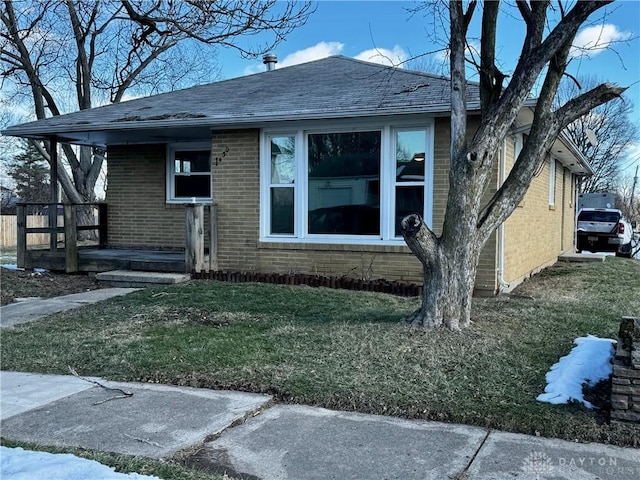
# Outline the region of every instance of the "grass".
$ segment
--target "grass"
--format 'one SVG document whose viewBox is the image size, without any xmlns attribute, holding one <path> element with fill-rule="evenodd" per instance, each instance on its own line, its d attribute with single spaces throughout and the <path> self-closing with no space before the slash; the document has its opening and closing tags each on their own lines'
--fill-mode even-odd
<svg viewBox="0 0 640 480">
<path fill-rule="evenodd" d="M 572 348 L 572 339 L 589 334 L 615 339 L 621 316 L 640 313 L 640 263 L 611 257 L 606 262 L 594 264 L 559 264 L 526 281 L 512 296 L 474 299 L 472 328 L 462 333 L 417 330 L 405 326 L 399 321 L 418 306 L 419 300 L 382 294 L 275 285 L 198 282 L 167 288 L 148 289 L 95 305 L 51 316 L 48 320 L 2 331 L 2 369 L 66 374 L 71 365 L 82 375 L 95 375 L 117 380 L 160 382 L 200 387 L 236 389 L 274 394 L 278 400 L 369 413 L 464 423 L 521 433 L 640 447 L 640 437 L 632 427 L 602 423 L 598 414 L 577 404 L 557 406 L 535 402 L 535 397 L 544 390 L 547 369 Z"/>
<path fill-rule="evenodd" d="M 142 475 L 155 476 L 167 480 L 232 480 L 226 475 L 220 475 L 194 470 L 183 466 L 171 460 L 156 460 L 148 458 L 95 451 L 69 447 L 55 447 L 45 446 L 29 443 L 12 441 L 0 438 L 0 444 L 6 447 L 13 448 L 21 447 L 26 450 L 47 452 L 58 454 L 71 454 L 86 459 L 95 461 L 113 468 L 120 473 L 137 473 Z"/>
</svg>

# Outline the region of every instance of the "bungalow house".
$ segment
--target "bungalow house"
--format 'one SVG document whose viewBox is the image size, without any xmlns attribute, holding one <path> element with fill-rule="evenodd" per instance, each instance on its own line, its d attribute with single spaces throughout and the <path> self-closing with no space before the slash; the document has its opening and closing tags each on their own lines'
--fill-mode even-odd
<svg viewBox="0 0 640 480">
<path fill-rule="evenodd" d="M 419 212 L 437 234 L 441 229 L 448 188 L 450 95 L 448 78 L 360 61 L 340 56 L 236 78 L 10 127 L 3 134 L 106 148 L 108 163 L 108 247 L 184 249 L 184 204 L 193 201 L 218 205 L 217 248 L 220 270 L 280 273 L 296 272 L 422 282 L 422 266 L 405 245 L 399 231 L 399 220 L 408 213 Z M 512 287 L 532 273 L 555 262 L 559 254 L 573 249 L 576 179 L 592 171 L 570 140 L 558 138 L 522 203 L 484 248 L 476 283 L 478 291 L 493 293 Z M 532 118 L 533 100 L 523 109 L 502 149 L 490 196 L 509 172 Z M 470 135 L 479 118 L 479 86 L 469 83 L 468 96 Z"/>
</svg>

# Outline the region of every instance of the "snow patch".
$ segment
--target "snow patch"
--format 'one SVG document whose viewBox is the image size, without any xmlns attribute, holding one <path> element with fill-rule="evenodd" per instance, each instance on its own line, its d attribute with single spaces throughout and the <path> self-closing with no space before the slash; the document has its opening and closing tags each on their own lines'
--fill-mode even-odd
<svg viewBox="0 0 640 480">
<path fill-rule="evenodd" d="M 550 370 L 546 375 L 547 386 L 545 388 L 545 393 L 538 396 L 537 401 L 555 404 L 567 403 L 571 400 L 581 402 L 588 408 L 593 408 L 592 404 L 584 399 L 582 391 L 583 382 L 593 386 L 602 380 L 606 380 L 612 373 L 613 368 L 611 361 L 615 351 L 614 345 L 617 341 L 610 339 L 603 339 L 590 335 L 577 338 L 572 342 L 576 345 L 569 354 L 561 358 Z"/>
<path fill-rule="evenodd" d="M 20 268 L 15 264 L 4 264 L 0 267 L 10 270 L 18 271 L 22 271 L 26 270 L 24 268 Z M 32 273 L 39 274 L 40 274 L 48 272 L 49 270 L 41 268 L 34 268 Z"/>
<path fill-rule="evenodd" d="M 55 454 L 44 452 L 28 451 L 21 448 L 11 448 L 0 446 L 0 478 L 15 480 L 49 479 L 64 480 L 85 480 L 90 479 L 113 480 L 162 480 L 157 477 L 142 475 L 135 473 L 127 474 L 117 473 L 113 467 L 109 467 L 92 460 L 83 459 L 70 454 Z"/>
</svg>

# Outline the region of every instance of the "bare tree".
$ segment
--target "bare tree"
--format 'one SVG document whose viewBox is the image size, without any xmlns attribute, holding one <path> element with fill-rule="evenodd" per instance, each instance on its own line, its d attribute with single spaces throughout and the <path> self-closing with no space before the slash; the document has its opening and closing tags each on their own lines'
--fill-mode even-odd
<svg viewBox="0 0 640 480">
<path fill-rule="evenodd" d="M 56 0 L 33 0 L 26 2 L 3 1 L 0 16 L 4 28 L 0 30 L 0 56 L 3 85 L 15 85 L 17 94 L 27 93 L 37 119 L 90 108 L 96 103 L 119 102 L 128 94 L 153 93 L 209 79 L 208 71 L 217 71 L 211 59 L 217 46 L 234 48 L 244 56 L 259 55 L 271 49 L 295 28 L 303 24 L 312 10 L 311 3 L 252 0 L 153 1 L 139 0 L 100 1 Z M 104 159 L 104 151 L 84 147 L 79 149 L 63 144 L 64 155 L 72 173 L 67 172 L 60 157 L 59 180 L 68 199 L 77 203 L 94 200 L 94 190 Z M 250 45 L 243 38 L 261 33 L 271 35 L 263 45 Z M 41 153 L 49 159 L 49 145 L 36 143 Z M 74 92 L 69 95 L 69 84 Z"/>
<path fill-rule="evenodd" d="M 478 61 L 471 59 L 479 73 L 481 121 L 471 141 L 467 141 L 466 52 L 468 45 L 468 27 L 479 3 L 473 0 L 469 2 L 453 1 L 449 3 L 450 36 L 451 114 L 451 138 L 449 190 L 442 232 L 439 237 L 416 214 L 405 217 L 401 223 L 403 237 L 411 250 L 423 264 L 424 282 L 422 306 L 406 320 L 417 326 L 433 327 L 444 326 L 454 330 L 469 327 L 472 296 L 480 252 L 499 225 L 507 219 L 524 196 L 537 170 L 546 157 L 555 139 L 566 126 L 598 106 L 620 96 L 625 89 L 609 84 L 598 85 L 555 108 L 553 102 L 567 66 L 571 45 L 579 29 L 594 12 L 612 2 L 606 1 L 578 1 L 570 9 L 558 1 L 559 19 L 555 24 L 548 13 L 551 1 L 516 1 L 517 9 L 526 27 L 526 33 L 517 64 L 509 77 L 498 68 L 496 60 L 496 44 L 497 22 L 500 5 L 498 1 L 482 2 L 481 41 Z M 508 177 L 488 203 L 482 204 L 482 198 L 490 183 L 500 148 L 524 103 L 528 99 L 540 77 L 542 84 L 529 134 Z"/>
<path fill-rule="evenodd" d="M 638 174 L 640 166 L 636 166 L 635 173 L 632 177 L 631 175 L 622 178 L 619 183 L 616 198 L 616 207 L 620 209 L 629 220 L 634 221 L 638 224 L 640 224 L 640 186 Z"/>
<path fill-rule="evenodd" d="M 624 157 L 627 149 L 638 141 L 638 127 L 631 121 L 629 116 L 633 110 L 633 105 L 628 98 L 623 97 L 622 101 L 609 102 L 599 106 L 568 125 L 565 132 L 589 162 L 594 172 L 592 176 L 584 178 L 580 183 L 580 189 L 581 193 L 612 192 L 616 191 L 619 184 L 619 174 L 620 162 Z M 556 99 L 556 105 L 559 106 L 578 95 L 582 90 L 594 87 L 600 83 L 596 78 L 591 77 L 583 80 L 569 79 L 561 83 Z"/>
</svg>

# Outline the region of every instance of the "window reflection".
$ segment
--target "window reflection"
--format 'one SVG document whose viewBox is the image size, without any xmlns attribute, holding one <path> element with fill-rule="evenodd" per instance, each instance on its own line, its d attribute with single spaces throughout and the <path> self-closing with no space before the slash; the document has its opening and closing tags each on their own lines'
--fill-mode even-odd
<svg viewBox="0 0 640 480">
<path fill-rule="evenodd" d="M 308 227 L 310 234 L 380 235 L 380 155 L 381 135 L 379 131 L 363 132 L 312 134 L 308 135 L 308 210 L 309 214 Z"/>
</svg>

